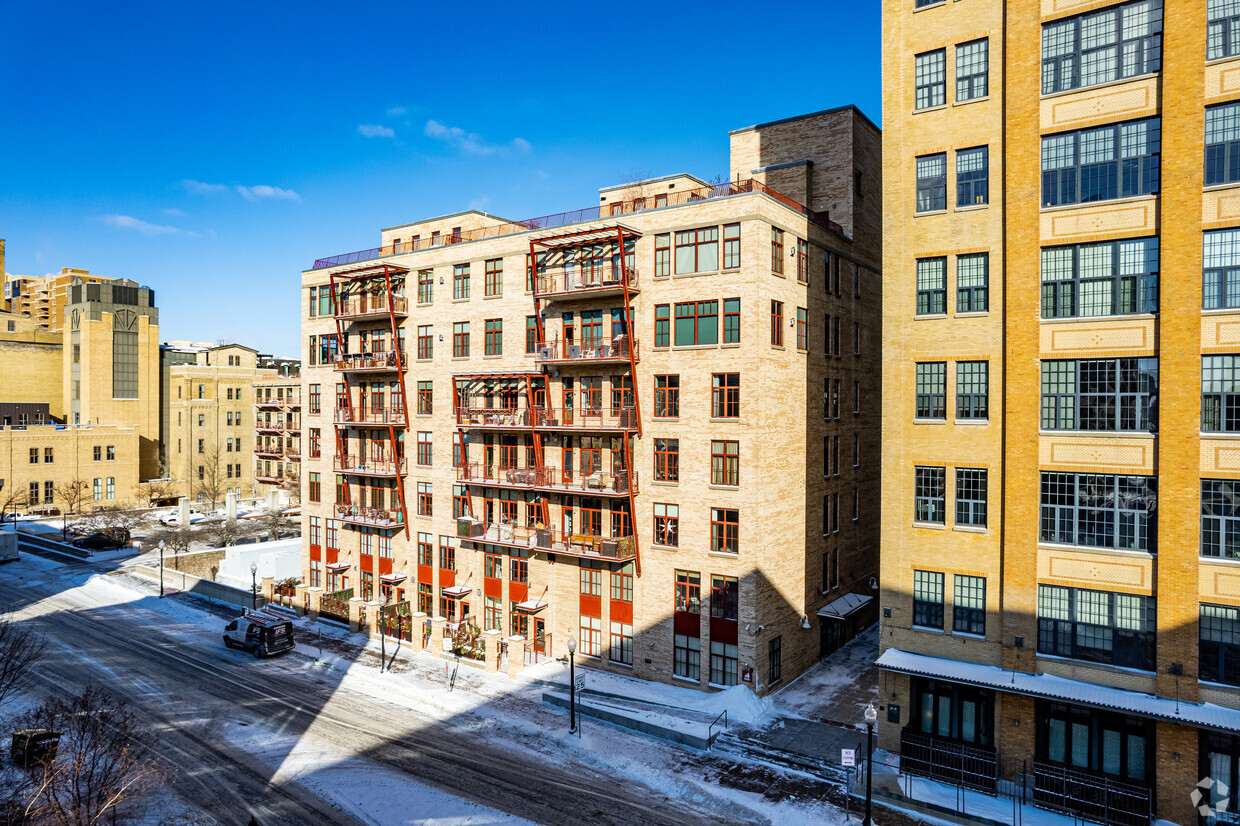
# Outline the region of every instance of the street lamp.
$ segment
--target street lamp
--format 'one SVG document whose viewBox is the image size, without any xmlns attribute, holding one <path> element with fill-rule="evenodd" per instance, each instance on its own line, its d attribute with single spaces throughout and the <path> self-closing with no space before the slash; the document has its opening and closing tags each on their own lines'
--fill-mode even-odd
<svg viewBox="0 0 1240 826">
<path fill-rule="evenodd" d="M 258 590 L 257 586 L 256 575 L 258 567 L 255 561 L 250 566 L 252 577 L 252 611 L 257 609 L 256 603 Z"/>
<path fill-rule="evenodd" d="M 577 734 L 575 702 L 575 652 L 577 647 L 576 640 L 570 636 L 567 641 L 567 646 L 570 658 L 570 727 L 569 734 Z"/>
<path fill-rule="evenodd" d="M 165 543 L 161 540 L 157 546 L 160 556 L 160 598 L 164 598 L 165 594 L 164 585 L 164 561 Z"/>
<path fill-rule="evenodd" d="M 873 826 L 872 815 L 872 769 L 873 735 L 877 717 L 877 713 L 872 700 L 864 712 L 864 717 L 867 728 L 867 749 L 866 764 L 867 778 L 865 812 L 863 826 Z"/>
</svg>

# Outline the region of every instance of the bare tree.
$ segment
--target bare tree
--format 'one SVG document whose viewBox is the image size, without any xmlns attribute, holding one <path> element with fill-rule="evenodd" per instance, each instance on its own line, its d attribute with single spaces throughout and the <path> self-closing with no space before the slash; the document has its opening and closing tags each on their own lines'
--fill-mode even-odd
<svg viewBox="0 0 1240 826">
<path fill-rule="evenodd" d="M 216 508 L 218 503 L 232 484 L 231 465 L 223 461 L 221 452 L 218 445 L 213 445 L 200 454 L 197 470 L 197 482 L 191 482 L 191 490 L 211 502 L 212 509 Z"/>
<path fill-rule="evenodd" d="M 62 537 L 68 536 L 68 524 L 67 517 L 71 514 L 77 513 L 89 494 L 90 484 L 85 479 L 74 478 L 54 485 L 55 495 L 64 505 L 62 512 Z"/>
<path fill-rule="evenodd" d="M 255 520 L 259 533 L 266 533 L 271 540 L 276 540 L 285 535 L 291 535 L 299 531 L 299 523 L 281 514 L 277 511 L 270 511 L 263 516 Z"/>
<path fill-rule="evenodd" d="M 117 504 L 98 508 L 76 524 L 89 532 L 102 532 L 112 537 L 117 548 L 127 542 L 132 530 L 145 522 L 145 515 L 125 505 Z"/>
<path fill-rule="evenodd" d="M 653 205 L 654 188 L 649 182 L 653 176 L 646 171 L 636 170 L 624 176 L 621 182 L 624 187 L 621 193 L 621 198 L 623 202 L 622 211 L 627 213 L 640 210 Z"/>
<path fill-rule="evenodd" d="M 289 493 L 289 500 L 291 505 L 300 505 L 301 500 L 300 477 L 288 471 L 292 463 L 285 462 L 287 478 L 279 487 Z"/>
<path fill-rule="evenodd" d="M 165 501 L 176 496 L 178 486 L 175 481 L 169 478 L 149 479 L 137 485 L 135 491 L 135 496 L 139 499 L 144 499 L 150 507 L 157 503 Z"/>
<path fill-rule="evenodd" d="M 214 547 L 220 548 L 235 545 L 238 539 L 250 535 L 249 525 L 244 524 L 242 520 L 228 518 L 205 522 L 199 525 L 199 530 Z"/>
<path fill-rule="evenodd" d="M 19 508 L 26 507 L 28 503 L 27 491 L 19 489 L 15 484 L 10 488 L 0 487 L 0 515 L 13 512 Z"/>
<path fill-rule="evenodd" d="M 31 668 L 40 658 L 45 651 L 46 640 L 27 625 L 19 623 L 11 613 L 0 614 L 0 708 L 4 708 L 5 698 L 23 691 L 30 685 L 34 677 Z"/>
<path fill-rule="evenodd" d="M 198 533 L 188 526 L 162 528 L 149 534 L 143 543 L 143 551 L 150 551 L 156 549 L 162 541 L 166 550 L 176 554 L 182 554 L 189 551 L 191 544 Z"/>
</svg>

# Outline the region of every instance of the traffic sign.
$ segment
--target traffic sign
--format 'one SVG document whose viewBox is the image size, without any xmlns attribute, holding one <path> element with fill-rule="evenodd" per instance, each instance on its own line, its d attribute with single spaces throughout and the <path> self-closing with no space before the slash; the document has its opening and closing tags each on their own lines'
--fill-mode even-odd
<svg viewBox="0 0 1240 826">
<path fill-rule="evenodd" d="M 855 756 L 855 749 L 841 749 L 842 759 L 842 765 L 845 767 L 855 767 L 856 763 Z"/>
<path fill-rule="evenodd" d="M 583 691 L 585 687 L 585 678 L 584 674 L 576 674 L 575 677 L 575 690 L 579 692 Z"/>
</svg>

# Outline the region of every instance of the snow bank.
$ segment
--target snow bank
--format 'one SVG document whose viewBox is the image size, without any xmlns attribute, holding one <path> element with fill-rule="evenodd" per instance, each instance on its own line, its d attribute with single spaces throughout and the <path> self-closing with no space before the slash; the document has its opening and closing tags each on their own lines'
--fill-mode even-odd
<svg viewBox="0 0 1240 826">
<path fill-rule="evenodd" d="M 757 725 L 774 713 L 774 703 L 769 697 L 761 699 L 746 686 L 738 684 L 717 693 L 703 695 L 693 707 L 700 711 L 717 714 L 727 711 L 729 723 L 742 723 L 748 725 Z"/>
</svg>

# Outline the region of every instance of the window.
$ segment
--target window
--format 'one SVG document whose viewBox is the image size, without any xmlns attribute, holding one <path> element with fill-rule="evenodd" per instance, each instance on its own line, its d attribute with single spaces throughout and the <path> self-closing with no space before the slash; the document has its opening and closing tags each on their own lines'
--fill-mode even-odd
<svg viewBox="0 0 1240 826">
<path fill-rule="evenodd" d="M 103 479 L 98 477 L 93 479 L 92 495 L 93 501 L 101 501 L 103 497 Z"/>
<path fill-rule="evenodd" d="M 945 467 L 915 467 L 915 521 L 936 524 L 945 524 Z"/>
<path fill-rule="evenodd" d="M 469 322 L 457 322 L 453 324 L 453 357 L 457 358 L 469 356 Z"/>
<path fill-rule="evenodd" d="M 1041 584 L 1038 588 L 1038 653 L 1152 671 L 1155 663 L 1155 602 L 1151 597 Z"/>
<path fill-rule="evenodd" d="M 698 229 L 675 232 L 675 272 L 679 274 L 716 271 L 719 267 L 719 227 L 706 227 Z"/>
<path fill-rule="evenodd" d="M 656 277 L 666 276 L 671 274 L 671 252 L 670 241 L 671 237 L 670 233 L 663 233 L 655 236 L 655 250 L 654 273 Z"/>
<path fill-rule="evenodd" d="M 502 295 L 503 289 L 503 259 L 492 259 L 485 262 L 484 286 L 484 296 L 498 296 Z"/>
<path fill-rule="evenodd" d="M 735 486 L 739 485 L 739 441 L 720 441 L 716 440 L 711 442 L 711 483 L 716 485 Z"/>
<path fill-rule="evenodd" d="M 1207 309 L 1230 308 L 1240 307 L 1240 229 L 1225 229 L 1203 232 L 1203 307 Z"/>
<path fill-rule="evenodd" d="M 771 269 L 774 274 L 784 274 L 784 230 L 778 228 L 772 227 L 771 236 Z"/>
<path fill-rule="evenodd" d="M 528 584 L 528 551 L 513 549 L 509 567 L 509 578 L 510 582 Z"/>
<path fill-rule="evenodd" d="M 633 648 L 633 628 L 631 624 L 612 622 L 610 624 L 610 642 L 609 659 L 614 662 L 632 666 Z"/>
<path fill-rule="evenodd" d="M 654 544 L 669 547 L 678 547 L 678 505 L 674 504 L 654 503 L 653 507 L 654 515 Z"/>
<path fill-rule="evenodd" d="M 984 361 L 957 362 L 956 369 L 957 389 L 955 418 L 960 419 L 979 419 L 983 420 L 988 418 L 988 362 Z"/>
<path fill-rule="evenodd" d="M 734 577 L 711 575 L 711 618 L 737 621 L 739 614 L 739 599 L 738 580 Z"/>
<path fill-rule="evenodd" d="M 1240 101 L 1206 108 L 1205 133 L 1205 182 L 1207 186 L 1234 182 L 1240 180 Z"/>
<path fill-rule="evenodd" d="M 1157 428 L 1157 358 L 1135 359 L 1048 360 L 1042 362 L 1042 428 L 1049 430 L 1142 431 L 1154 432 Z"/>
<path fill-rule="evenodd" d="M 738 645 L 727 643 L 712 640 L 710 644 L 711 656 L 711 665 L 710 684 L 720 686 L 732 686 L 738 684 Z"/>
<path fill-rule="evenodd" d="M 1199 677 L 1202 681 L 1234 685 L 1240 685 L 1240 609 L 1228 606 L 1201 604 L 1199 608 L 1200 613 L 1199 634 L 1200 660 Z"/>
<path fill-rule="evenodd" d="M 700 637 L 694 636 L 674 634 L 674 675 L 686 679 L 696 681 L 700 681 Z"/>
<path fill-rule="evenodd" d="M 771 344 L 775 346 L 783 347 L 783 302 L 771 301 Z"/>
<path fill-rule="evenodd" d="M 417 303 L 422 304 L 432 303 L 433 299 L 433 270 L 429 269 L 419 270 L 417 277 Z"/>
<path fill-rule="evenodd" d="M 36 448 L 29 448 L 29 464 L 39 464 L 39 450 L 36 446 Z"/>
<path fill-rule="evenodd" d="M 1240 364 L 1240 355 L 1202 356 L 1202 398 L 1201 431 L 1206 432 L 1240 432 L 1240 383 L 1237 369 Z"/>
<path fill-rule="evenodd" d="M 977 576 L 954 575 L 953 621 L 953 631 L 981 636 L 985 636 L 985 620 L 986 616 L 985 597 L 986 578 Z"/>
<path fill-rule="evenodd" d="M 981 39 L 971 42 L 957 45 L 955 50 L 956 64 L 956 101 L 961 102 L 986 97 L 988 93 L 988 39 Z"/>
<path fill-rule="evenodd" d="M 308 412 L 312 414 L 317 414 L 321 412 L 321 384 L 314 383 L 309 385 L 308 390 Z"/>
<path fill-rule="evenodd" d="M 987 523 L 987 470 L 981 469 L 956 468 L 955 521 L 957 525 L 985 527 Z"/>
<path fill-rule="evenodd" d="M 716 418 L 739 418 L 739 373 L 717 373 L 712 375 L 712 410 L 711 417 Z"/>
<path fill-rule="evenodd" d="M 1157 312 L 1158 307 L 1159 243 L 1157 238 L 1144 238 L 1094 244 L 1045 248 L 1041 251 L 1042 317 L 1091 317 L 1124 314 Z"/>
<path fill-rule="evenodd" d="M 946 257 L 918 259 L 916 263 L 917 293 L 917 315 L 937 315 L 946 313 Z"/>
<path fill-rule="evenodd" d="M 989 257 L 988 253 L 977 253 L 957 256 L 957 313 L 983 312 L 988 310 L 988 267 Z"/>
<path fill-rule="evenodd" d="M 717 553 L 738 554 L 739 522 L 739 512 L 735 509 L 711 508 L 711 551 Z"/>
<path fill-rule="evenodd" d="M 633 602 L 633 562 L 624 564 L 620 569 L 611 572 L 611 599 L 616 601 Z"/>
<path fill-rule="evenodd" d="M 502 355 L 502 319 L 488 319 L 485 323 L 484 353 L 489 356 Z"/>
<path fill-rule="evenodd" d="M 453 296 L 454 300 L 468 299 L 470 296 L 470 264 L 456 264 L 453 268 Z"/>
<path fill-rule="evenodd" d="M 915 56 L 915 109 L 920 110 L 945 104 L 946 72 L 946 49 L 940 49 Z"/>
<path fill-rule="evenodd" d="M 723 343 L 740 343 L 740 298 L 724 299 L 723 334 Z"/>
<path fill-rule="evenodd" d="M 456 537 L 441 535 L 439 545 L 439 569 L 444 570 L 456 571 L 455 561 Z"/>
<path fill-rule="evenodd" d="M 927 362 L 915 364 L 915 417 L 919 419 L 944 419 L 946 415 L 946 362 Z"/>
<path fill-rule="evenodd" d="M 417 413 L 421 415 L 433 415 L 433 390 L 432 381 L 417 381 Z"/>
<path fill-rule="evenodd" d="M 740 267 L 741 241 L 740 223 L 736 223 L 723 226 L 724 243 L 723 256 L 723 269 L 732 269 Z"/>
<path fill-rule="evenodd" d="M 797 350 L 804 352 L 808 350 L 807 309 L 798 307 L 796 313 L 796 328 Z M 837 317 L 835 329 L 836 333 L 837 351 L 838 349 L 838 319 Z"/>
<path fill-rule="evenodd" d="M 921 213 L 946 209 L 946 153 L 916 157 L 916 212 Z"/>
<path fill-rule="evenodd" d="M 525 339 L 525 353 L 530 354 L 537 352 L 537 318 L 534 316 L 526 316 Z"/>
<path fill-rule="evenodd" d="M 1160 158 L 1160 119 L 1150 118 L 1075 132 L 1044 136 L 1041 143 L 1042 205 L 1046 207 L 1064 204 L 1086 203 L 1159 192 Z"/>
<path fill-rule="evenodd" d="M 102 460 L 102 446 L 97 445 L 93 447 L 93 461 L 97 462 Z"/>
<path fill-rule="evenodd" d="M 988 147 L 983 147 L 961 150 L 956 153 L 957 167 L 957 207 L 988 204 Z"/>
<path fill-rule="evenodd" d="M 700 573 L 695 571 L 676 570 L 675 575 L 675 598 L 674 611 L 682 613 L 700 614 Z"/>
<path fill-rule="evenodd" d="M 417 359 L 431 359 L 433 356 L 433 325 L 419 325 L 417 328 Z"/>
<path fill-rule="evenodd" d="M 1201 545 L 1200 552 L 1202 556 L 1233 559 L 1240 558 L 1240 488 L 1235 481 L 1203 479 L 1201 483 Z"/>
<path fill-rule="evenodd" d="M 1156 506 L 1157 481 L 1155 477 L 1041 472 L 1041 541 L 1088 547 L 1113 548 L 1154 552 L 1156 548 Z"/>
<path fill-rule="evenodd" d="M 940 572 L 914 570 L 913 626 L 942 629 L 944 624 L 944 575 Z"/>
<path fill-rule="evenodd" d="M 45 464 L 49 464 L 54 463 L 54 447 L 44 447 L 44 458 L 43 460 Z"/>
<path fill-rule="evenodd" d="M 665 304 L 655 306 L 655 347 L 668 347 L 670 344 L 670 305 Z"/>
<path fill-rule="evenodd" d="M 1207 29 L 1207 59 L 1211 60 L 1240 54 L 1240 4 L 1235 0 L 1208 0 L 1207 5 L 1208 24 Z"/>
<path fill-rule="evenodd" d="M 655 398 L 654 417 L 678 418 L 679 414 L 679 375 L 655 375 Z"/>
<path fill-rule="evenodd" d="M 679 439 L 654 439 L 654 481 L 673 482 L 678 482 Z"/>
<path fill-rule="evenodd" d="M 1104 83 L 1159 71 L 1161 62 L 1162 0 L 1142 0 L 1137 2 L 1046 24 L 1042 34 L 1042 93 L 1047 94 Z"/>
<path fill-rule="evenodd" d="M 417 434 L 417 464 L 423 466 L 430 466 L 432 463 L 432 456 L 433 440 L 432 433 L 427 431 L 419 431 Z"/>
<path fill-rule="evenodd" d="M 433 516 L 433 506 L 432 483 L 428 482 L 417 482 L 417 514 L 423 516 Z"/>
<path fill-rule="evenodd" d="M 592 560 L 580 560 L 579 577 L 579 593 L 584 595 L 597 596 L 602 596 L 602 572 L 600 568 L 594 566 L 603 564 Z"/>
<path fill-rule="evenodd" d="M 678 303 L 675 306 L 675 329 L 674 342 L 677 346 L 718 344 L 718 301 L 701 301 L 697 302 Z"/>
</svg>

